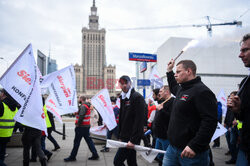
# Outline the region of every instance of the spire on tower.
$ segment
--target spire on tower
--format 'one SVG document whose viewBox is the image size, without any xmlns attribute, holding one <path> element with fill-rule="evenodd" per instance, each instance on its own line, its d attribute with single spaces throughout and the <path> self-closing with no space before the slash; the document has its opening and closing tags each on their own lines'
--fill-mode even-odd
<svg viewBox="0 0 250 166">
<path fill-rule="evenodd" d="M 95 7 L 95 0 L 93 0 L 93 7 Z"/>
</svg>

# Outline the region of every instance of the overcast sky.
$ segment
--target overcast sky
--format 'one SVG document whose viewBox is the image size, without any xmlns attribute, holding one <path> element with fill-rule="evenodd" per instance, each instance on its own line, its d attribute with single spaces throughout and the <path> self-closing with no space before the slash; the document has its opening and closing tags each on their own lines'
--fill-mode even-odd
<svg viewBox="0 0 250 166">
<path fill-rule="evenodd" d="M 219 23 L 230 22 L 237 20 L 244 22 L 242 27 L 228 26 L 213 27 L 213 34 L 212 38 L 224 38 L 228 40 L 232 40 L 239 41 L 243 34 L 250 32 L 250 0 L 148 0 L 96 0 L 97 12 L 99 16 L 99 28 L 106 28 L 106 48 L 107 64 L 116 65 L 118 79 L 122 74 L 135 75 L 135 62 L 128 61 L 128 52 L 134 52 L 155 53 L 158 47 L 166 41 L 169 37 L 208 38 L 206 27 L 196 28 L 179 28 L 148 30 L 130 31 L 112 31 L 109 29 L 123 28 L 146 27 L 151 27 L 175 25 L 200 24 L 207 24 L 206 16 L 210 16 L 211 23 Z M 88 18 L 93 1 L 91 0 L 0 0 L 0 56 L 5 59 L 0 59 L 1 65 L 0 76 L 4 72 L 28 44 L 32 42 L 35 59 L 37 55 L 37 48 L 47 56 L 51 47 L 51 57 L 57 60 L 58 70 L 72 64 L 81 64 L 81 31 L 82 27 L 88 27 Z"/>
</svg>

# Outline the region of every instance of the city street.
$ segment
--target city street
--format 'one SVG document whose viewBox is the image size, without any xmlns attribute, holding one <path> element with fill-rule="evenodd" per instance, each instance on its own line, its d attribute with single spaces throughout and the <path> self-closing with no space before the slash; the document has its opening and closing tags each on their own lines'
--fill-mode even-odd
<svg viewBox="0 0 250 166">
<path fill-rule="evenodd" d="M 88 148 L 83 138 L 80 146 L 77 157 L 77 161 L 73 162 L 64 162 L 63 159 L 69 156 L 73 146 L 74 132 L 74 118 L 63 118 L 66 128 L 66 139 L 62 141 L 62 136 L 57 134 L 54 131 L 52 134 L 56 139 L 61 147 L 61 149 L 53 153 L 51 158 L 48 163 L 49 166 L 112 166 L 115 153 L 116 153 L 116 149 L 111 149 L 110 152 L 103 153 L 99 151 L 101 150 L 103 145 L 96 145 L 97 150 L 100 157 L 100 159 L 96 161 L 89 161 L 87 158 L 91 156 L 91 153 Z M 6 157 L 5 162 L 8 166 L 17 166 L 22 165 L 22 153 L 23 147 L 8 147 L 7 149 L 8 157 Z M 222 166 L 226 165 L 225 162 L 231 158 L 224 155 L 227 151 L 226 141 L 225 140 L 225 136 L 221 136 L 221 148 L 217 149 L 213 149 L 213 156 L 215 165 Z M 154 161 L 153 163 L 149 163 L 145 160 L 138 154 L 137 160 L 138 162 L 138 166 L 156 166 L 159 164 Z M 50 152 L 54 148 L 51 142 L 46 138 L 46 147 Z M 56 127 L 58 131 L 62 132 L 62 125 L 56 122 Z M 30 163 L 30 166 L 38 166 L 41 164 L 37 161 L 36 163 Z"/>
</svg>

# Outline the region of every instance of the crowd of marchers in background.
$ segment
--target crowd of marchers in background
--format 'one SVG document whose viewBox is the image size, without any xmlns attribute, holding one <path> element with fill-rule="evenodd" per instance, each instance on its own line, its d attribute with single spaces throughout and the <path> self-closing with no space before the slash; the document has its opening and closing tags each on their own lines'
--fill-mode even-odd
<svg viewBox="0 0 250 166">
<path fill-rule="evenodd" d="M 127 148 L 118 148 L 113 163 L 116 166 L 123 166 L 126 160 L 129 166 L 136 166 L 137 164 L 135 145 L 140 145 L 143 139 L 144 146 L 162 150 L 164 150 L 166 154 L 158 154 L 155 160 L 161 165 L 168 166 L 177 165 L 185 165 L 210 166 L 214 165 L 212 152 L 210 146 L 211 139 L 217 127 L 217 122 L 222 123 L 222 104 L 216 98 L 213 92 L 202 82 L 201 77 L 196 75 L 197 65 L 191 60 L 182 60 L 177 63 L 175 74 L 173 70 L 176 61 L 172 59 L 168 62 L 166 73 L 168 84 L 152 90 L 152 98 L 145 100 L 142 95 L 133 88 L 130 77 L 125 75 L 119 78 L 119 85 L 121 89 L 121 93 L 116 97 L 110 97 L 117 125 L 112 131 L 107 130 L 106 139 L 112 139 L 113 134 L 117 140 L 127 143 Z M 20 124 L 13 119 L 20 106 L 4 89 L 0 90 L 0 165 L 5 166 L 4 162 L 6 154 L 6 145 L 10 140 L 13 132 L 19 131 L 23 133 L 22 137 L 23 149 L 23 165 L 28 166 L 30 162 L 37 162 L 37 156 L 42 166 L 46 166 L 53 153 L 47 150 L 45 142 L 47 137 L 53 144 L 55 148 L 51 151 L 56 151 L 61 148 L 51 134 L 55 130 L 54 117 L 47 109 L 45 104 L 46 96 L 43 97 L 44 110 L 48 136 L 46 136 L 44 131 Z M 224 121 L 224 125 L 227 130 L 225 135 L 228 147 L 228 151 L 224 155 L 231 155 L 231 159 L 224 162 L 227 164 L 235 164 L 238 166 L 250 166 L 250 82 L 249 75 L 240 82 L 239 89 L 230 93 L 227 99 L 227 111 Z M 79 108 L 75 115 L 75 136 L 71 153 L 64 161 L 69 162 L 77 161 L 76 157 L 79 149 L 82 138 L 84 138 L 92 155 L 87 160 L 98 160 L 99 156 L 91 137 L 90 136 L 90 127 L 96 125 L 102 125 L 102 119 L 97 110 L 91 105 L 91 101 L 84 96 L 79 96 Z M 245 67 L 250 68 L 250 34 L 246 34 L 242 39 L 239 57 L 243 62 Z M 212 148 L 220 148 L 220 139 L 219 137 L 214 140 Z M 109 148 L 105 146 L 99 152 L 109 152 Z"/>
</svg>

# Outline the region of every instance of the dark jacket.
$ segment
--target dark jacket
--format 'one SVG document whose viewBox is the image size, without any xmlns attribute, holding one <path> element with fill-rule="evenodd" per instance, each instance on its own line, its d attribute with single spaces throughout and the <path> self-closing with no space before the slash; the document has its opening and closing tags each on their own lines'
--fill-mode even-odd
<svg viewBox="0 0 250 166">
<path fill-rule="evenodd" d="M 47 112 L 51 125 L 51 129 L 54 130 L 55 130 L 55 126 L 54 117 L 52 113 L 48 111 Z"/>
<path fill-rule="evenodd" d="M 11 111 L 15 111 L 17 107 L 18 106 L 14 103 L 13 102 L 13 101 L 7 98 L 4 99 L 4 100 L 0 102 L 0 117 L 3 116 L 4 111 L 4 107 L 2 102 L 3 102 L 9 107 Z"/>
<path fill-rule="evenodd" d="M 120 96 L 121 103 L 119 119 L 119 137 L 122 141 L 126 142 L 130 141 L 134 144 L 139 144 L 141 139 L 143 135 L 143 131 L 145 122 L 145 102 L 143 96 L 132 88 L 130 97 L 128 100 L 127 98 L 123 99 Z"/>
<path fill-rule="evenodd" d="M 153 123 L 153 132 L 155 137 L 163 139 L 167 139 L 167 134 L 169 123 L 170 116 L 172 108 L 172 105 L 174 100 L 173 96 L 170 100 L 163 104 L 163 109 L 156 111 L 155 117 Z"/>
<path fill-rule="evenodd" d="M 224 120 L 224 123 L 228 129 L 229 128 L 232 127 L 233 123 L 232 123 L 235 117 L 234 112 L 228 108 L 227 107 L 227 111 L 226 116 Z"/>
<path fill-rule="evenodd" d="M 249 164 L 250 162 L 250 77 L 247 82 L 246 82 L 244 87 L 242 91 L 239 96 L 241 100 L 241 109 L 240 113 L 239 120 L 241 120 L 243 124 L 242 125 L 242 131 L 241 129 L 242 136 L 241 140 L 240 147 L 243 151 L 247 152 L 248 156 Z M 240 87 L 241 87 L 246 78 L 241 82 Z"/>
<path fill-rule="evenodd" d="M 217 126 L 217 102 L 215 96 L 211 90 L 201 82 L 201 77 L 196 77 L 195 79 L 191 80 L 179 85 L 175 80 L 173 71 L 166 74 L 167 76 L 170 90 L 176 97 L 174 102 L 169 124 L 168 133 L 168 137 L 170 144 L 178 148 L 183 149 L 188 146 L 196 153 L 204 152 L 209 148 L 209 144 Z"/>
</svg>

